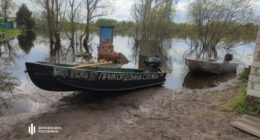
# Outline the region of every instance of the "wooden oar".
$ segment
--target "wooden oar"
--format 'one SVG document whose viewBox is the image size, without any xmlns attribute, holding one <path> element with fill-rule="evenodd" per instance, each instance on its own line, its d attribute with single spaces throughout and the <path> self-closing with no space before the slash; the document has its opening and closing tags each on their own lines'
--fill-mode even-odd
<svg viewBox="0 0 260 140">
<path fill-rule="evenodd" d="M 81 65 L 72 67 L 74 69 L 87 67 L 92 66 L 94 66 L 106 64 L 112 64 L 112 62 L 107 62 L 103 63 L 97 63 L 85 65 Z"/>
</svg>

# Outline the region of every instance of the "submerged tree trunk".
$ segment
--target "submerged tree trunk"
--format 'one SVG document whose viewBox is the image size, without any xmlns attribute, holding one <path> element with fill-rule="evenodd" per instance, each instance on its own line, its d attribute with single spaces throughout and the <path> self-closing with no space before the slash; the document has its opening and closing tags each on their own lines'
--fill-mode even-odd
<svg viewBox="0 0 260 140">
<path fill-rule="evenodd" d="M 86 35 L 84 34 L 82 35 L 81 35 L 79 40 L 81 41 L 79 41 L 80 47 L 80 52 L 84 51 L 83 50 L 83 46 L 82 48 L 83 44 L 82 41 L 84 36 Z"/>
<path fill-rule="evenodd" d="M 83 46 L 85 50 L 85 53 L 89 53 L 89 44 L 88 46 L 89 40 L 89 34 L 90 30 L 89 32 L 90 28 L 89 30 L 90 20 L 89 14 L 88 12 L 87 18 L 87 22 L 85 32 L 85 37 L 83 42 Z"/>
<path fill-rule="evenodd" d="M 86 36 L 83 42 L 83 46 L 85 50 L 85 53 L 89 53 L 89 47 L 88 42 L 89 38 L 88 40 L 89 36 L 89 35 L 86 34 Z"/>
<path fill-rule="evenodd" d="M 60 11 L 60 1 L 58 0 L 37 0 L 38 4 L 43 7 L 47 15 L 46 14 L 48 29 L 49 40 L 50 46 L 50 60 L 51 62 L 55 62 L 56 61 L 56 57 L 57 53 L 61 48 L 60 31 L 59 19 Z"/>
</svg>

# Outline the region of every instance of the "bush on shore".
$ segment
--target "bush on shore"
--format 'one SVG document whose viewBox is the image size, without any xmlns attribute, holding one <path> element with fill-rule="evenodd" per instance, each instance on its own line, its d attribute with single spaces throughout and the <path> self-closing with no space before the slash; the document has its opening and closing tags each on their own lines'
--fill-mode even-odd
<svg viewBox="0 0 260 140">
<path fill-rule="evenodd" d="M 246 86 L 249 78 L 251 68 L 249 67 L 247 68 L 245 68 L 243 72 L 239 75 L 241 76 L 239 77 L 242 82 L 241 84 L 244 87 L 240 94 L 233 99 L 228 103 L 228 106 L 233 110 L 243 114 L 245 113 L 255 115 L 260 115 L 260 104 L 256 103 L 258 102 L 256 101 L 249 96 L 247 96 L 247 90 Z"/>
</svg>

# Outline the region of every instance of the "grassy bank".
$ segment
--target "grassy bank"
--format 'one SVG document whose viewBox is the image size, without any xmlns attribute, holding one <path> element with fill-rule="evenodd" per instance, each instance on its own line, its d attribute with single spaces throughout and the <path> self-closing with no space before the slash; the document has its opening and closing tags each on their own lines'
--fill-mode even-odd
<svg viewBox="0 0 260 140">
<path fill-rule="evenodd" d="M 17 36 L 20 32 L 20 30 L 15 28 L 15 29 L 8 30 L 4 29 L 6 30 L 1 30 L 0 32 L 3 32 L 5 37 L 5 39 L 13 38 L 13 37 Z"/>
<path fill-rule="evenodd" d="M 240 90 L 239 91 L 234 98 L 231 99 L 228 103 L 224 105 L 224 110 L 233 111 L 234 111 L 238 112 L 242 114 L 247 114 L 256 115 L 256 116 L 260 115 L 260 105 L 258 104 L 254 104 L 249 102 L 251 101 L 247 99 L 247 84 L 250 72 L 250 66 L 249 68 L 245 68 L 243 72 L 240 75 L 240 81 L 238 87 L 236 88 Z"/>
<path fill-rule="evenodd" d="M 260 105 L 258 104 L 252 104 L 248 101 L 247 101 L 246 97 L 247 99 L 247 91 L 245 87 L 240 94 L 234 98 L 228 103 L 228 107 L 237 112 L 244 114 L 249 114 L 259 116 L 260 114 Z"/>
</svg>

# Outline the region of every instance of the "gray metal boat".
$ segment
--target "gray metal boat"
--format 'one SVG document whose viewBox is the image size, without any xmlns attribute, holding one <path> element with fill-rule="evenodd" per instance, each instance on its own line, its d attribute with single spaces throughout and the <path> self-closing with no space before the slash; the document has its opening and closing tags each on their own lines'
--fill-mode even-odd
<svg viewBox="0 0 260 140">
<path fill-rule="evenodd" d="M 238 63 L 226 61 L 222 61 L 207 59 L 195 59 L 190 57 L 185 59 L 185 62 L 188 67 L 190 72 L 195 73 L 208 73 L 217 74 L 232 73 L 236 73 L 236 68 L 237 70 Z"/>
</svg>

